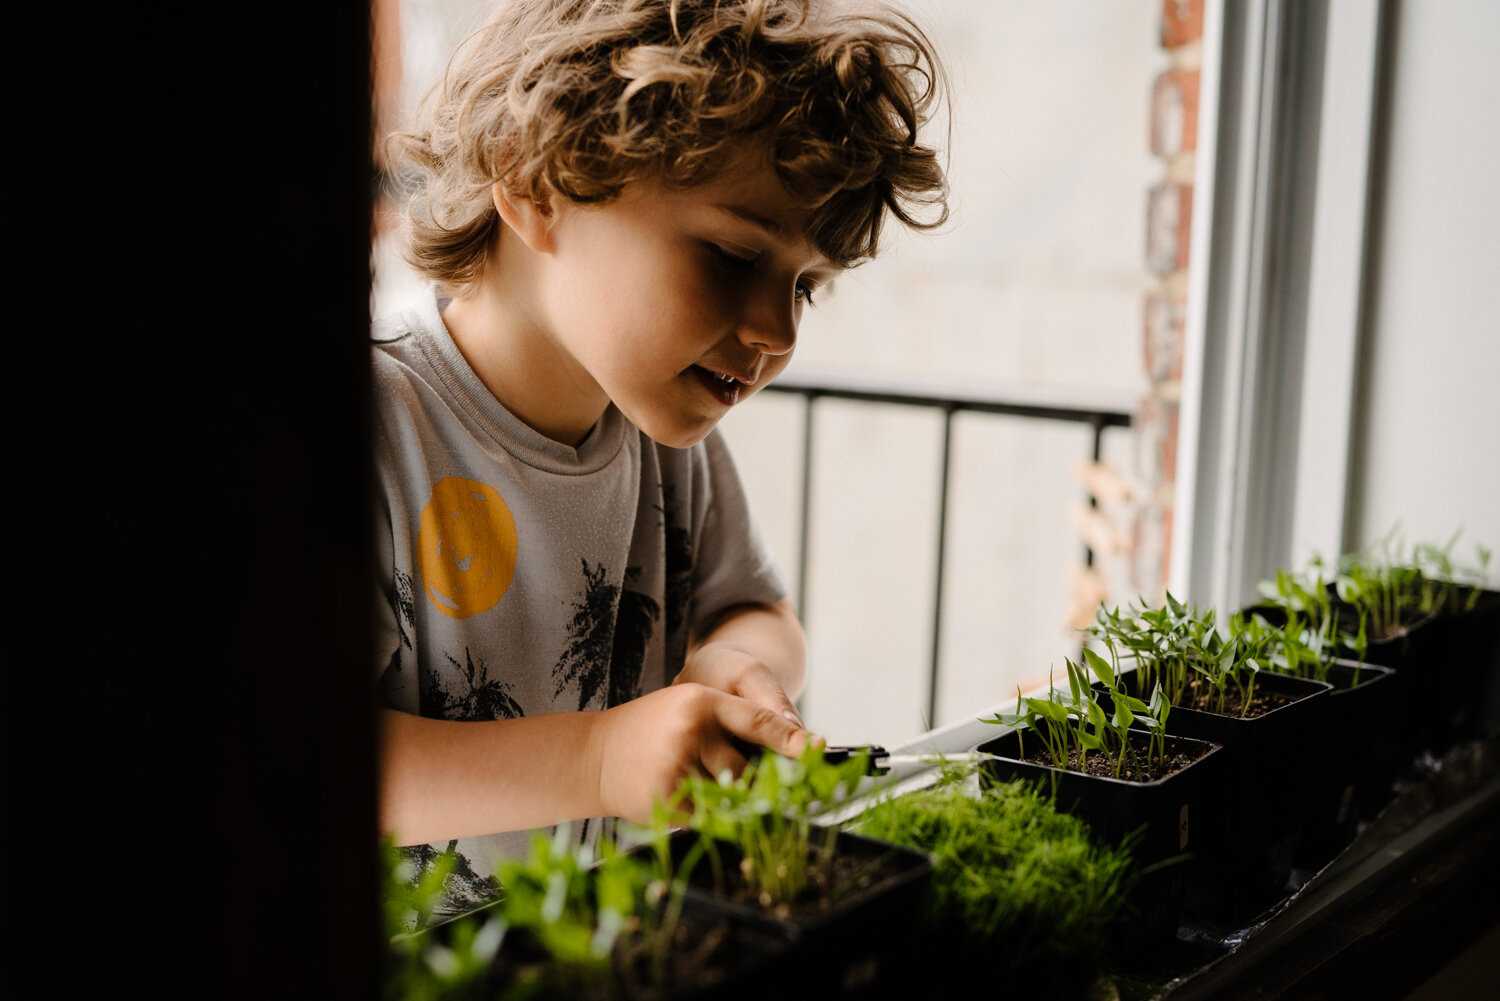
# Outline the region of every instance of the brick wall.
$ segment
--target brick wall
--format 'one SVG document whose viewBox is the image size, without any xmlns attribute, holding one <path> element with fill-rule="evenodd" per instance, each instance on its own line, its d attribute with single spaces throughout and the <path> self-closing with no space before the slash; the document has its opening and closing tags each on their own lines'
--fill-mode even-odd
<svg viewBox="0 0 1500 1001">
<path fill-rule="evenodd" d="M 1142 353 L 1151 388 L 1135 414 L 1138 447 L 1136 475 L 1142 487 L 1132 534 L 1132 580 L 1140 595 L 1155 600 L 1165 587 L 1169 562 L 1182 367 L 1187 268 L 1189 260 L 1192 201 L 1202 43 L 1204 0 L 1163 0 L 1160 41 L 1167 60 L 1150 93 L 1149 139 L 1151 151 L 1161 164 L 1160 181 L 1146 194 L 1147 242 L 1144 255 L 1153 284 L 1143 304 Z"/>
</svg>

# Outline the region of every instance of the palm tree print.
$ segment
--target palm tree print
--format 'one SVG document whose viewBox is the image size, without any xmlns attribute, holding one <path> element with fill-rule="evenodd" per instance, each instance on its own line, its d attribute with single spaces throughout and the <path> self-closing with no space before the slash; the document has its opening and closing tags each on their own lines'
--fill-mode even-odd
<svg viewBox="0 0 1500 1001">
<path fill-rule="evenodd" d="M 493 878 L 479 875 L 468 858 L 457 850 L 457 840 L 448 841 L 445 851 L 428 844 L 400 848 L 400 853 L 412 864 L 415 871 L 411 885 L 421 880 L 432 866 L 445 854 L 452 853 L 454 860 L 453 868 L 445 881 L 443 899 L 439 907 L 445 911 L 457 912 L 470 911 L 487 903 L 499 896 L 499 886 Z"/>
<path fill-rule="evenodd" d="M 412 650 L 413 644 L 407 630 L 415 631 L 414 617 L 415 613 L 411 576 L 397 569 L 394 576 L 395 596 L 395 606 L 397 626 L 401 644 Z"/>
<path fill-rule="evenodd" d="M 483 657 L 476 666 L 469 649 L 465 647 L 463 665 L 446 652 L 444 656 L 454 669 L 464 689 L 457 693 L 446 690 L 439 679 L 438 672 L 423 672 L 420 704 L 422 716 L 463 721 L 482 721 L 517 718 L 526 715 L 512 695 L 509 685 L 498 679 L 489 679 Z"/>
<path fill-rule="evenodd" d="M 568 627 L 569 643 L 552 672 L 557 684 L 555 697 L 576 682 L 579 690 L 578 709 L 586 709 L 605 688 L 611 659 L 616 612 L 620 588 L 608 582 L 606 570 L 601 564 L 591 569 L 587 558 L 581 561 L 584 580 L 582 600 L 575 603 L 573 616 Z"/>
<path fill-rule="evenodd" d="M 648 595 L 627 588 L 621 594 L 614 631 L 607 701 L 608 706 L 620 705 L 641 695 L 640 681 L 648 645 L 661 612 L 660 605 Z M 625 581 L 627 585 L 640 576 L 640 568 L 632 567 L 627 569 Z"/>
<path fill-rule="evenodd" d="M 665 567 L 665 581 L 664 592 L 666 627 L 666 660 L 668 681 L 681 669 L 687 646 L 686 621 L 692 590 L 693 557 L 691 531 L 677 523 L 682 513 L 675 500 L 675 490 L 670 486 L 663 486 L 663 505 L 657 510 L 663 515 L 663 532 Z"/>
<path fill-rule="evenodd" d="M 659 602 L 647 595 L 609 583 L 603 565 L 591 567 L 586 559 L 582 561 L 584 583 L 582 600 L 574 604 L 574 614 L 568 628 L 569 643 L 554 669 L 557 696 L 575 683 L 578 687 L 578 709 L 587 709 L 603 694 L 607 707 L 638 697 L 647 647 L 661 613 Z M 627 568 L 626 583 L 639 576 L 639 568 Z"/>
</svg>

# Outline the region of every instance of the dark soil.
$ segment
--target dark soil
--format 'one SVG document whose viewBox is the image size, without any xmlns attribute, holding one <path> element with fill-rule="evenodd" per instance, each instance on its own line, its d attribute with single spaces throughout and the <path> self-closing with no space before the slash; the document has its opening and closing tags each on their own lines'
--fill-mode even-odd
<svg viewBox="0 0 1500 1001">
<path fill-rule="evenodd" d="M 491 973 L 490 988 L 502 995 L 509 991 L 541 1001 L 656 1001 L 666 999 L 740 997 L 733 983 L 767 964 L 785 948 L 783 944 L 723 918 L 709 919 L 693 913 L 682 913 L 672 927 L 668 947 L 659 948 L 663 930 L 647 930 L 637 918 L 617 939 L 608 963 L 588 968 L 555 961 L 538 943 L 524 935 L 508 937 Z"/>
<path fill-rule="evenodd" d="M 735 928 L 726 918 L 707 920 L 698 915 L 686 913 L 680 916 L 672 930 L 671 945 L 660 958 L 661 966 L 657 969 L 653 941 L 648 937 L 628 937 L 613 957 L 616 996 L 633 998 L 680 997 L 725 990 L 727 982 L 768 961 L 780 947 L 779 943 L 753 938 L 753 931 Z"/>
<path fill-rule="evenodd" d="M 1174 741 L 1168 737 L 1164 755 L 1158 759 L 1147 759 L 1148 742 L 1145 736 L 1131 733 L 1131 750 L 1119 775 L 1115 774 L 1116 759 L 1115 755 L 1094 751 L 1088 752 L 1081 764 L 1077 749 L 1070 752 L 1067 769 L 1099 777 L 1116 778 L 1124 781 L 1149 782 L 1161 779 L 1186 767 L 1208 752 L 1196 747 L 1189 751 L 1174 749 Z M 1028 754 L 1023 760 L 1030 764 L 1046 767 L 1056 767 L 1056 763 L 1047 754 L 1034 752 Z"/>
<path fill-rule="evenodd" d="M 758 910 L 777 920 L 808 920 L 835 908 L 845 896 L 869 888 L 889 873 L 881 864 L 883 856 L 868 856 L 857 854 L 835 853 L 829 858 L 817 859 L 809 864 L 808 883 L 795 899 L 789 902 L 776 902 L 752 885 L 738 857 L 725 856 L 724 885 L 717 894 L 738 905 Z M 706 883 L 710 868 L 706 863 L 701 863 L 693 878 L 694 884 Z"/>
<path fill-rule="evenodd" d="M 1254 687 L 1248 710 L 1245 710 L 1243 695 L 1239 688 L 1232 682 L 1227 686 L 1223 707 L 1219 705 L 1219 693 L 1203 679 L 1195 679 L 1189 682 L 1190 698 L 1177 706 L 1218 715 L 1252 718 L 1265 714 L 1298 700 L 1276 692 L 1264 690 L 1261 686 Z"/>
</svg>

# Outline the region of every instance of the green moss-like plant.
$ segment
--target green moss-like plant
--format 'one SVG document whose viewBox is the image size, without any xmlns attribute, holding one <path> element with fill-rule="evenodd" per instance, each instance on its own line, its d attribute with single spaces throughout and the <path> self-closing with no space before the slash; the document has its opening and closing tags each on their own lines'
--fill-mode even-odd
<svg viewBox="0 0 1500 1001">
<path fill-rule="evenodd" d="M 852 827 L 862 833 L 931 853 L 936 861 L 922 919 L 933 944 L 947 954 L 933 959 L 933 969 L 956 970 L 974 980 L 1007 977 L 1003 982 L 1037 984 L 1040 997 L 1081 990 L 1099 974 L 1102 960 L 1136 877 L 1128 847 L 1112 847 L 1094 841 L 1083 821 L 1055 810 L 1049 796 L 1022 782 L 996 784 L 980 793 L 971 775 L 951 770 L 938 785 L 878 803 L 859 817 Z"/>
</svg>

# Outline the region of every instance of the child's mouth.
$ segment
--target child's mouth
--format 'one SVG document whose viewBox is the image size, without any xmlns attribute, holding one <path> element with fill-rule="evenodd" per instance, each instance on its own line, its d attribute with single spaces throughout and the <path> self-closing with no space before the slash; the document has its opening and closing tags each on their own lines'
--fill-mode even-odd
<svg viewBox="0 0 1500 1001">
<path fill-rule="evenodd" d="M 737 402 L 742 384 L 731 376 L 721 375 L 700 366 L 693 366 L 692 371 L 699 381 L 710 394 L 724 406 L 731 407 Z"/>
</svg>

